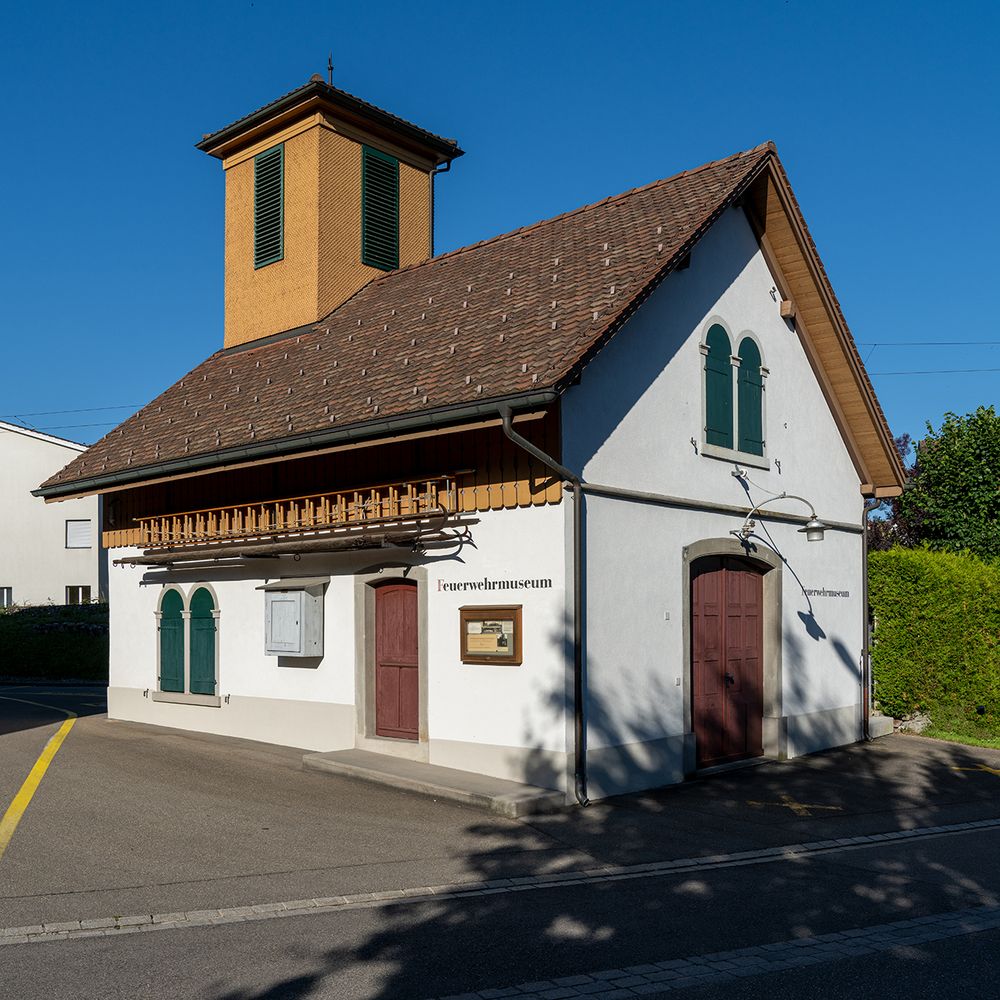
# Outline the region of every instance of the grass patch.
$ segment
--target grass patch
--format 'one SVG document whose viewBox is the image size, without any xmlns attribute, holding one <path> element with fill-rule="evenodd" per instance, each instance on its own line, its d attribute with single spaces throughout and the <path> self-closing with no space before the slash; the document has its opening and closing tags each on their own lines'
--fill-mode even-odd
<svg viewBox="0 0 1000 1000">
<path fill-rule="evenodd" d="M 22 679 L 75 679 L 107 682 L 108 676 L 108 606 L 104 604 L 73 606 L 22 606 L 0 609 L 0 676 Z"/>
<path fill-rule="evenodd" d="M 935 726 L 931 726 L 920 735 L 934 739 L 967 745 L 1000 750 L 1000 736 L 994 734 L 959 732 L 949 729 Z"/>
</svg>

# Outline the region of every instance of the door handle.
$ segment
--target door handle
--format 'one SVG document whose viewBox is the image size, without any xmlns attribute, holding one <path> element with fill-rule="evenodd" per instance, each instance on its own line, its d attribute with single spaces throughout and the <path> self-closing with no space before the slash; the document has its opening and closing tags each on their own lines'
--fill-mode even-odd
<svg viewBox="0 0 1000 1000">
<path fill-rule="evenodd" d="M 725 673 L 724 676 L 726 683 L 731 684 L 735 684 L 735 678 L 733 674 L 729 673 Z"/>
</svg>

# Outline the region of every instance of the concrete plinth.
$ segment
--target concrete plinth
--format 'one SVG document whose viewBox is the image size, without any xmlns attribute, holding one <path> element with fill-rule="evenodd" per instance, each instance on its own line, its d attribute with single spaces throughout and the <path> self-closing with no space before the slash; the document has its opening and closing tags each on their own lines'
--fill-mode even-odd
<svg viewBox="0 0 1000 1000">
<path fill-rule="evenodd" d="M 511 818 L 537 813 L 556 811 L 567 806 L 565 793 L 535 786 L 411 760 L 354 749 L 304 755 L 302 763 L 305 767 L 372 782 L 469 805 Z"/>
</svg>

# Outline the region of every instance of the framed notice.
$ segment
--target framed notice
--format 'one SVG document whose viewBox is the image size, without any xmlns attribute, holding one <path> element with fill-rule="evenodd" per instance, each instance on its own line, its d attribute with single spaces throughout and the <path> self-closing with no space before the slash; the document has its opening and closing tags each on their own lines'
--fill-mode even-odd
<svg viewBox="0 0 1000 1000">
<path fill-rule="evenodd" d="M 522 664 L 521 630 L 522 605 L 506 605 L 502 606 L 468 606 L 460 608 L 460 623 L 461 659 L 464 664 L 518 665 Z"/>
</svg>

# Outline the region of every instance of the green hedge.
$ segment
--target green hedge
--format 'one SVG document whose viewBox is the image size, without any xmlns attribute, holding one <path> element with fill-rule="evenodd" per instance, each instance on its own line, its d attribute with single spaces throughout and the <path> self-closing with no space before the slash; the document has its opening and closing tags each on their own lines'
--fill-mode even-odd
<svg viewBox="0 0 1000 1000">
<path fill-rule="evenodd" d="M 1000 566 L 965 553 L 899 548 L 870 554 L 869 566 L 870 599 L 877 620 L 872 654 L 877 702 L 883 711 L 898 718 L 916 712 L 928 713 L 935 728 L 977 735 L 1000 734 Z"/>
<path fill-rule="evenodd" d="M 0 610 L 0 677 L 24 679 L 30 678 L 88 680 L 106 682 L 108 677 L 108 604 L 74 606 L 17 606 Z"/>
</svg>

